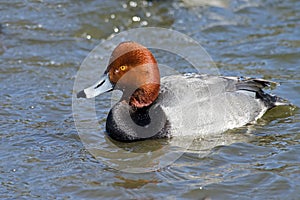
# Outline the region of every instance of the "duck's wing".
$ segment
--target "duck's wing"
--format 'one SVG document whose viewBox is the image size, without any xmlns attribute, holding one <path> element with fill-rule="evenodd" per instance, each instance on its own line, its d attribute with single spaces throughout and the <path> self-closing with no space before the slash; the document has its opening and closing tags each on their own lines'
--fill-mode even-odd
<svg viewBox="0 0 300 200">
<path fill-rule="evenodd" d="M 279 85 L 278 83 L 271 81 L 263 79 L 252 78 L 248 77 L 234 77 L 224 76 L 220 76 L 220 78 L 227 80 L 230 86 L 235 86 L 234 89 L 235 90 L 246 90 L 250 91 L 255 92 L 259 91 L 264 88 L 268 88 L 272 86 L 276 86 Z"/>
</svg>

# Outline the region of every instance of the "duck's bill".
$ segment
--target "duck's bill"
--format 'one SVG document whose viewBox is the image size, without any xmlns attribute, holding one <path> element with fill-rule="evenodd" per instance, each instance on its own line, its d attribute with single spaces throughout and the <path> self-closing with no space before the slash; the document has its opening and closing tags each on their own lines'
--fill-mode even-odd
<svg viewBox="0 0 300 200">
<path fill-rule="evenodd" d="M 103 93 L 113 90 L 113 86 L 109 79 L 108 74 L 104 74 L 100 79 L 100 80 L 90 87 L 87 88 L 83 90 L 78 93 L 77 94 L 77 98 L 92 98 L 97 96 Z"/>
</svg>

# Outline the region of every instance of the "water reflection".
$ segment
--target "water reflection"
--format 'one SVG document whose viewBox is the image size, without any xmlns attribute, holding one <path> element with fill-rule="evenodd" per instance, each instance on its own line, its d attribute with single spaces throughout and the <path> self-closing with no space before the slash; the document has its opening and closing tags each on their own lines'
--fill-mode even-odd
<svg viewBox="0 0 300 200">
<path fill-rule="evenodd" d="M 121 181 L 117 181 L 113 183 L 113 186 L 117 186 L 122 187 L 128 189 L 138 189 L 148 184 L 157 184 L 161 182 L 162 181 L 156 180 L 140 179 L 136 180 L 132 179 L 128 179 L 121 176 L 115 176 Z"/>
</svg>

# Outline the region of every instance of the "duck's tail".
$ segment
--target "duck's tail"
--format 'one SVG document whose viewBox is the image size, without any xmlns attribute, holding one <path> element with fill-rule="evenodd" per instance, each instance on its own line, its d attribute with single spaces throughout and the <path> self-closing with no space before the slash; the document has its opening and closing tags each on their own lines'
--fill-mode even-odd
<svg viewBox="0 0 300 200">
<path fill-rule="evenodd" d="M 277 106 L 292 106 L 292 104 L 288 101 L 287 100 L 277 96 L 270 94 L 266 93 L 262 90 L 256 92 L 256 98 L 261 99 L 267 107 L 269 109 L 270 109 Z"/>
<path fill-rule="evenodd" d="M 267 93 L 262 90 L 265 88 L 273 88 L 279 85 L 279 83 L 263 79 L 250 78 L 246 77 L 239 77 L 238 81 L 236 85 L 237 89 L 240 90 L 245 90 L 255 92 L 256 96 L 256 98 L 261 99 L 267 107 L 269 109 L 270 109 L 277 106 L 291 106 L 292 104 L 288 101 L 280 97 L 270 94 Z"/>
</svg>

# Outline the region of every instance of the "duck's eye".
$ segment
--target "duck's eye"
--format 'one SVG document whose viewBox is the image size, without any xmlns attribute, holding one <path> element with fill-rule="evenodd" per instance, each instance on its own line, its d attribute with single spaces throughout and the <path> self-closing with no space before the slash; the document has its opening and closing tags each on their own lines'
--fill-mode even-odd
<svg viewBox="0 0 300 200">
<path fill-rule="evenodd" d="M 127 68 L 128 67 L 123 65 L 118 68 L 122 71 L 123 71 L 127 69 Z"/>
</svg>

